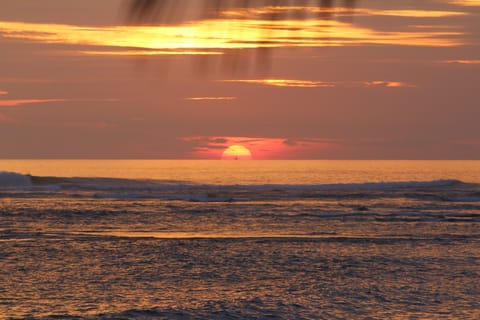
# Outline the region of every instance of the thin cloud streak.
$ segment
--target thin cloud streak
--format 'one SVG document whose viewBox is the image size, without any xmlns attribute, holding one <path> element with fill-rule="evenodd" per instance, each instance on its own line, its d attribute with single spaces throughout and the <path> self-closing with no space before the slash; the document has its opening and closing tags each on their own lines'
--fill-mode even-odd
<svg viewBox="0 0 480 320">
<path fill-rule="evenodd" d="M 16 100 L 0 100 L 0 107 L 15 107 L 24 105 L 29 104 L 37 104 L 55 102 L 65 102 L 70 100 L 64 99 L 18 99 Z"/>
<path fill-rule="evenodd" d="M 235 100 L 238 98 L 236 97 L 187 97 L 189 98 L 185 98 L 185 100 L 194 101 L 214 101 Z"/>
<path fill-rule="evenodd" d="M 462 6 L 472 7 L 471 6 L 475 7 L 476 6 L 480 6 L 480 0 L 453 0 L 455 1 L 451 1 L 448 3 Z"/>
<path fill-rule="evenodd" d="M 452 11 L 445 11 L 423 10 L 372 10 L 366 9 L 358 11 L 364 15 L 371 16 L 387 16 L 396 17 L 419 18 L 439 18 L 448 17 L 461 16 L 470 15 L 466 12 Z"/>
<path fill-rule="evenodd" d="M 226 10 L 221 13 L 222 16 L 233 18 L 243 18 L 262 17 L 276 15 L 282 15 L 282 17 L 288 17 L 302 12 L 308 20 L 314 17 L 314 14 L 325 14 L 334 15 L 338 17 L 373 16 L 388 16 L 395 17 L 418 18 L 439 18 L 448 17 L 470 15 L 466 12 L 456 11 L 415 10 L 380 10 L 361 8 L 328 8 L 305 6 L 266 6 L 262 7 L 237 9 L 235 10 Z"/>
<path fill-rule="evenodd" d="M 243 80 L 221 80 L 221 82 L 228 82 L 239 83 L 256 84 L 279 87 L 309 88 L 322 88 L 345 87 L 376 87 L 399 88 L 412 88 L 417 86 L 405 82 L 397 81 L 374 81 L 352 82 L 333 82 L 319 81 L 305 80 L 283 79 L 251 79 Z"/>
<path fill-rule="evenodd" d="M 5 90 L 0 90 L 0 95 L 7 95 L 9 92 Z"/>
<path fill-rule="evenodd" d="M 301 87 L 307 88 L 330 87 L 334 87 L 336 83 L 330 82 L 318 81 L 304 80 L 282 79 L 253 79 L 251 80 L 223 80 L 220 82 L 230 82 L 243 83 L 258 84 L 270 86 L 283 87 Z"/>
<path fill-rule="evenodd" d="M 114 51 L 92 51 L 81 51 L 69 52 L 63 51 L 62 54 L 80 55 L 91 56 L 145 56 L 170 55 L 221 55 L 225 53 L 218 51 L 211 51 L 189 50 L 136 50 Z"/>
<path fill-rule="evenodd" d="M 443 61 L 444 63 L 457 64 L 462 64 L 473 65 L 480 64 L 480 59 L 478 60 L 477 60 L 459 59 L 457 60 L 449 60 Z"/>
<path fill-rule="evenodd" d="M 30 104 L 42 104 L 46 103 L 69 102 L 114 102 L 119 100 L 117 99 L 12 99 L 10 100 L 0 100 L 0 107 L 17 107 Z"/>
<path fill-rule="evenodd" d="M 372 87 L 370 86 L 393 88 L 410 88 L 415 87 L 417 86 L 408 83 L 396 81 L 371 81 L 367 82 L 363 82 L 363 85 L 367 87 Z"/>
</svg>

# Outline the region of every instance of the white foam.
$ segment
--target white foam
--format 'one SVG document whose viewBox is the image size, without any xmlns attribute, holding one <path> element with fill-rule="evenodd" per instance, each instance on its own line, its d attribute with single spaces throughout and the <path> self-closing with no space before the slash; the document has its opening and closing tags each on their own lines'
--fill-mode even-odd
<svg viewBox="0 0 480 320">
<path fill-rule="evenodd" d="M 28 187 L 32 186 L 32 183 L 30 177 L 25 175 L 20 174 L 11 172 L 0 172 L 0 188 L 9 188 L 24 187 Z"/>
</svg>

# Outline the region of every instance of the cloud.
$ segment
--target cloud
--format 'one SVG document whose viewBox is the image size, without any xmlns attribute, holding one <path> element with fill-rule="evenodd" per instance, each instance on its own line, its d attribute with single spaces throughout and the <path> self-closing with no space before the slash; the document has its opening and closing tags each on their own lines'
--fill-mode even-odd
<svg viewBox="0 0 480 320">
<path fill-rule="evenodd" d="M 321 88 L 344 87 L 377 87 L 400 88 L 411 88 L 416 86 L 409 83 L 398 81 L 387 81 L 383 80 L 354 82 L 332 82 L 322 81 L 304 80 L 282 79 L 249 79 L 247 80 L 222 80 L 222 82 L 232 82 L 254 84 L 258 84 L 270 86 L 283 87 L 312 88 Z"/>
<path fill-rule="evenodd" d="M 380 30 L 364 27 L 347 22 L 334 20 L 317 15 L 312 19 L 300 19 L 294 17 L 276 20 L 266 19 L 231 19 L 223 18 L 192 21 L 188 23 L 140 26 L 81 26 L 77 25 L 0 21 L 0 37 L 45 43 L 79 46 L 78 54 L 93 55 L 117 55 L 194 54 L 218 54 L 231 49 L 297 47 L 347 46 L 368 45 L 427 46 L 443 47 L 463 45 L 466 40 L 461 38 L 466 34 L 463 30 L 428 29 L 424 30 L 399 28 L 391 31 Z M 450 12 L 408 11 L 396 10 L 398 11 L 380 11 L 384 14 L 410 16 L 414 15 L 428 18 L 462 14 Z M 85 51 L 85 46 L 93 49 Z"/>
<path fill-rule="evenodd" d="M 454 1 L 450 1 L 449 3 L 462 6 L 480 6 L 480 0 L 452 0 Z"/>
<path fill-rule="evenodd" d="M 214 139 L 210 139 L 210 142 L 218 144 L 224 144 L 228 142 L 228 139 L 222 138 L 218 138 Z"/>
<path fill-rule="evenodd" d="M 260 84 L 269 86 L 284 87 L 300 87 L 306 88 L 329 87 L 334 87 L 336 83 L 330 82 L 319 81 L 305 80 L 283 79 L 252 79 L 250 80 L 222 80 L 222 82 L 234 82 L 243 83 Z"/>
<path fill-rule="evenodd" d="M 61 102 L 70 101 L 66 99 L 18 99 L 16 100 L 0 100 L 0 107 L 13 107 L 20 106 L 28 104 L 37 104 L 42 103 L 57 102 Z"/>
<path fill-rule="evenodd" d="M 480 60 L 459 59 L 457 60 L 446 60 L 442 62 L 447 63 L 460 64 L 464 64 L 473 65 L 480 64 Z"/>
<path fill-rule="evenodd" d="M 379 87 L 398 88 L 403 88 L 416 87 L 413 85 L 408 83 L 396 81 L 368 81 L 363 83 L 366 87 Z"/>
<path fill-rule="evenodd" d="M 7 95 L 9 92 L 5 90 L 0 90 L 0 95 Z"/>
<path fill-rule="evenodd" d="M 187 97 L 189 98 L 185 98 L 185 100 L 194 101 L 211 101 L 228 100 L 234 100 L 238 98 L 236 97 Z"/>
<path fill-rule="evenodd" d="M 134 56 L 145 56 L 168 55 L 221 55 L 224 53 L 220 51 L 190 50 L 139 50 L 105 51 L 100 51 L 89 50 L 85 51 L 60 51 L 61 54 L 70 55 L 75 55 L 98 56 L 127 56 L 125 57 Z"/>
<path fill-rule="evenodd" d="M 304 15 L 311 14 L 319 14 L 341 16 L 339 17 L 346 16 L 352 17 L 357 16 L 390 16 L 397 17 L 420 18 L 440 18 L 445 17 L 466 15 L 469 14 L 465 12 L 451 11 L 427 10 L 387 10 L 360 8 L 335 7 L 333 8 L 314 6 L 262 6 L 264 7 L 244 8 L 223 11 L 221 15 L 232 18 L 247 18 L 251 19 L 256 18 L 269 18 L 277 16 L 282 17 L 303 13 Z"/>
<path fill-rule="evenodd" d="M 53 103 L 60 102 L 110 102 L 119 101 L 116 99 L 14 99 L 10 100 L 0 100 L 0 107 L 16 107 L 31 104 Z"/>
<path fill-rule="evenodd" d="M 381 16 L 403 17 L 414 18 L 437 18 L 448 17 L 470 15 L 467 12 L 449 11 L 421 10 L 377 10 L 363 9 L 359 9 L 359 12 L 365 14 L 363 15 L 376 16 L 374 15 Z"/>
</svg>

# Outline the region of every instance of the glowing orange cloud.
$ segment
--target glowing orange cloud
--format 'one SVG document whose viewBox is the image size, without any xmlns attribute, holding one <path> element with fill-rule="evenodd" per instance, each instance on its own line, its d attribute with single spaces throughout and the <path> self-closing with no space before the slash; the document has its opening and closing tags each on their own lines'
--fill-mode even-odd
<svg viewBox="0 0 480 320">
<path fill-rule="evenodd" d="M 234 100 L 238 98 L 236 97 L 188 97 L 190 98 L 185 98 L 186 100 L 195 101 L 215 101 L 230 100 Z"/>
<path fill-rule="evenodd" d="M 480 6 L 480 0 L 452 0 L 454 1 L 450 1 L 449 3 L 462 6 Z"/>
<path fill-rule="evenodd" d="M 7 95 L 8 93 L 8 91 L 2 90 L 0 90 L 0 95 Z"/>
<path fill-rule="evenodd" d="M 307 88 L 322 87 L 333 87 L 336 85 L 331 82 L 318 81 L 304 80 L 282 79 L 255 79 L 253 80 L 224 80 L 221 82 L 233 82 L 246 83 L 259 84 L 271 86 L 284 87 L 303 87 Z"/>
<path fill-rule="evenodd" d="M 27 104 L 50 103 L 48 102 L 64 102 L 69 100 L 63 99 L 19 99 L 17 100 L 0 100 L 0 107 L 12 107 L 19 106 Z"/>
<path fill-rule="evenodd" d="M 402 88 L 416 87 L 413 85 L 405 82 L 397 81 L 375 81 L 353 82 L 331 82 L 321 81 L 303 80 L 281 79 L 255 79 L 251 80 L 222 80 L 222 82 L 234 82 L 241 83 L 258 84 L 270 86 L 283 87 L 315 88 L 345 87 L 376 87 Z"/>
<path fill-rule="evenodd" d="M 16 99 L 12 100 L 0 100 L 0 107 L 15 107 L 24 105 L 29 104 L 39 104 L 43 103 L 62 102 L 110 102 L 119 101 L 116 99 Z"/>
<path fill-rule="evenodd" d="M 473 65 L 480 64 L 480 60 L 473 60 L 461 59 L 459 60 L 447 60 L 443 62 L 448 63 L 466 64 L 471 64 Z"/>
<path fill-rule="evenodd" d="M 221 159 L 228 148 L 235 145 L 244 147 L 251 152 L 251 158 L 256 160 L 271 159 L 305 159 L 315 157 L 322 153 L 322 151 L 338 149 L 340 146 L 338 141 L 323 139 L 297 139 L 279 138 L 257 137 L 241 137 L 196 136 L 192 137 L 185 137 L 180 140 L 191 145 L 193 152 L 189 155 L 193 158 L 202 159 Z"/>
<path fill-rule="evenodd" d="M 361 14 L 362 13 L 365 15 L 393 16 L 400 17 L 423 18 L 436 18 L 457 16 L 470 15 L 466 12 L 448 11 L 421 10 L 379 10 L 359 9 Z"/>
<path fill-rule="evenodd" d="M 372 86 L 376 86 L 392 88 L 398 88 L 415 87 L 415 86 L 404 82 L 392 81 L 372 81 L 368 82 L 364 82 L 364 85 L 368 87 Z"/>
<path fill-rule="evenodd" d="M 77 51 L 78 54 L 92 55 L 96 51 L 101 55 L 119 55 L 146 54 L 146 50 L 157 50 L 149 54 L 212 54 L 210 50 L 220 53 L 224 50 L 269 47 L 297 47 L 340 46 L 370 44 L 421 46 L 456 46 L 465 43 L 460 37 L 465 34 L 461 31 L 431 30 L 392 31 L 378 30 L 358 26 L 351 23 L 317 18 L 313 19 L 283 19 L 279 20 L 253 19 L 210 19 L 175 25 L 145 26 L 84 26 L 56 24 L 13 22 L 0 21 L 0 37 L 55 44 L 65 44 L 79 46 L 104 47 L 100 49 L 87 50 L 83 49 Z M 122 50 L 105 50 L 105 47 L 117 48 Z"/>
<path fill-rule="evenodd" d="M 123 51 L 82 51 L 68 52 L 64 51 L 60 53 L 64 54 L 69 55 L 69 54 L 78 55 L 105 56 L 144 56 L 167 55 L 220 55 L 224 52 L 214 51 L 186 50 L 125 50 Z"/>
<path fill-rule="evenodd" d="M 465 12 L 449 11 L 419 10 L 384 10 L 360 8 L 329 8 L 314 6 L 265 6 L 263 7 L 238 9 L 234 10 L 227 10 L 221 13 L 222 15 L 227 17 L 246 18 L 258 17 L 277 14 L 286 15 L 292 14 L 296 12 L 303 12 L 307 14 L 334 14 L 338 16 L 393 16 L 400 17 L 423 18 L 436 18 L 465 15 L 469 14 Z"/>
</svg>

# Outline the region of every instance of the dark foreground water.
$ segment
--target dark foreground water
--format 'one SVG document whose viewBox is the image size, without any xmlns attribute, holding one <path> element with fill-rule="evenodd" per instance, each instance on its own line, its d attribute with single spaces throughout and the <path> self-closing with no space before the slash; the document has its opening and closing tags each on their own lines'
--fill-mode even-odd
<svg viewBox="0 0 480 320">
<path fill-rule="evenodd" d="M 480 319 L 480 185 L 453 180 L 421 182 L 289 185 L 221 185 L 121 179 L 29 177 L 2 173 L 0 197 L 0 318 L 69 319 L 428 319 Z"/>
</svg>

